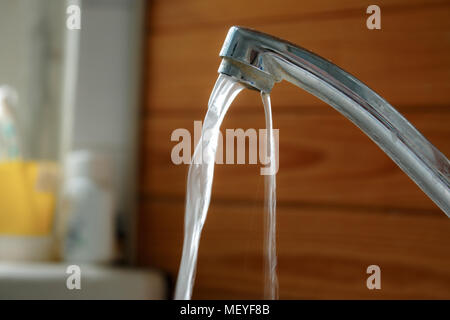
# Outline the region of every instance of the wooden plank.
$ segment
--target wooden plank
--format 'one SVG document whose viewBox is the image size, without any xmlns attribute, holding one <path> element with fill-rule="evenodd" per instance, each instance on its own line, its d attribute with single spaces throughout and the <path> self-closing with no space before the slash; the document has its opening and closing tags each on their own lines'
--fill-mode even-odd
<svg viewBox="0 0 450 320">
<path fill-rule="evenodd" d="M 394 211 L 388 213 L 360 210 L 352 210 L 311 206 L 278 206 L 278 234 L 280 298 L 287 299 L 450 299 L 450 293 L 450 220 L 441 215 L 420 215 Z M 198 268 L 193 297 L 199 299 L 251 299 L 262 298 L 263 290 L 262 225 L 262 205 L 247 205 L 230 201 L 222 202 L 213 199 L 203 232 L 199 254 Z M 149 199 L 143 203 L 140 217 L 139 260 L 141 264 L 160 268 L 167 271 L 175 280 L 181 253 L 183 228 L 183 201 L 162 201 Z M 366 286 L 366 267 L 373 264 L 381 267 L 382 290 L 368 290 Z"/>
<path fill-rule="evenodd" d="M 235 25 L 262 24 L 266 25 L 294 20 L 312 20 L 336 18 L 345 18 L 349 16 L 359 16 L 364 20 L 366 16 L 366 8 L 373 3 L 369 0 L 350 0 L 340 1 L 328 0 L 300 2 L 296 0 L 280 0 L 275 3 L 270 0 L 259 0 L 257 5 L 250 1 L 217 0 L 213 1 L 207 0 L 155 0 L 148 8 L 147 16 L 151 24 L 150 31 L 155 33 L 164 32 L 177 32 L 202 28 L 210 28 L 215 26 L 235 24 Z M 449 3 L 441 0 L 381 0 L 376 3 L 382 9 L 382 14 L 398 11 L 418 10 L 433 7 L 445 7 Z"/>
<path fill-rule="evenodd" d="M 276 9 L 294 16 L 303 9 L 303 5 L 259 6 L 253 10 L 238 9 L 242 16 L 260 15 L 261 19 L 247 26 L 290 40 L 331 60 L 366 83 L 395 106 L 419 106 L 425 109 L 431 106 L 447 106 L 450 99 L 450 39 L 447 34 L 450 29 L 450 6 L 448 2 L 441 5 L 410 5 L 409 1 L 403 6 L 382 10 L 382 31 L 368 30 L 365 26 L 365 13 L 346 15 L 330 14 L 320 19 L 297 19 L 281 20 L 274 24 L 267 23 L 264 17 L 271 13 L 277 17 Z M 166 5 L 159 4 L 154 8 L 156 17 L 161 16 L 151 26 L 166 21 L 177 26 L 178 21 L 184 27 L 168 33 L 156 31 L 148 35 L 149 71 L 146 106 L 147 111 L 156 110 L 171 112 L 203 109 L 215 81 L 220 60 L 218 54 L 230 24 L 217 22 L 223 8 L 216 2 L 179 2 L 165 1 Z M 294 108 L 323 106 L 322 101 L 290 85 L 280 84 L 273 91 L 274 108 Z M 237 103 L 240 108 L 256 108 L 255 102 L 246 96 Z M 185 19 L 195 21 L 200 20 L 199 15 L 208 21 L 203 22 L 207 27 L 191 28 Z M 322 12 L 323 8 L 320 4 L 308 4 L 313 12 Z M 345 7 L 347 2 L 338 1 L 334 6 Z M 349 1 L 348 8 L 354 8 L 357 2 Z"/>
<path fill-rule="evenodd" d="M 353 0 L 300 2 L 293 0 L 259 3 L 198 0 L 168 1 L 155 0 L 148 13 L 146 95 L 142 132 L 144 143 L 142 152 L 141 209 L 139 227 L 139 262 L 168 271 L 175 278 L 181 254 L 183 211 L 187 165 L 175 166 L 170 160 L 170 152 L 175 143 L 170 141 L 170 134 L 176 127 L 192 130 L 193 120 L 202 120 L 220 60 L 218 54 L 229 26 L 240 24 L 273 34 L 299 44 L 331 60 L 365 82 L 403 112 L 444 154 L 450 155 L 449 107 L 450 95 L 450 40 L 448 36 L 450 5 L 449 1 L 395 0 L 376 2 L 382 9 L 382 31 L 370 31 L 365 28 L 365 9 L 371 2 Z M 288 84 L 276 85 L 272 93 L 275 126 L 280 129 L 280 170 L 278 176 L 278 234 L 280 298 L 388 299 L 450 298 L 449 222 L 440 211 L 396 165 L 352 124 L 315 98 Z M 263 298 L 262 244 L 262 214 L 263 180 L 259 173 L 259 165 L 217 165 L 212 201 L 202 240 L 194 298 Z M 264 122 L 259 95 L 246 90 L 238 98 L 224 124 L 224 128 L 263 128 Z M 382 291 L 370 291 L 365 287 L 366 269 L 369 264 L 379 264 L 382 270 Z"/>
<path fill-rule="evenodd" d="M 373 208 L 402 208 L 406 210 L 422 209 L 441 212 L 428 198 L 377 146 L 349 121 L 329 107 L 320 114 L 280 112 L 275 107 L 274 126 L 280 130 L 280 167 L 277 177 L 277 194 L 279 203 L 321 203 L 325 205 L 354 206 L 369 206 Z M 170 141 L 171 133 L 178 128 L 187 128 L 193 136 L 193 121 L 202 118 L 189 115 L 170 115 L 156 113 L 145 122 L 143 133 L 145 144 L 142 161 L 145 166 L 142 176 L 141 194 L 154 197 L 174 197 L 180 199 L 184 198 L 188 165 L 175 165 L 171 159 L 171 151 L 178 141 Z M 263 178 L 260 174 L 260 164 L 252 165 L 236 165 L 216 165 L 212 196 L 215 199 L 251 201 L 262 201 Z M 450 154 L 450 114 L 411 112 L 405 115 L 419 130 L 445 154 Z M 222 133 L 227 128 L 264 128 L 264 119 L 262 107 L 259 113 L 242 113 L 233 105 L 222 127 Z"/>
</svg>

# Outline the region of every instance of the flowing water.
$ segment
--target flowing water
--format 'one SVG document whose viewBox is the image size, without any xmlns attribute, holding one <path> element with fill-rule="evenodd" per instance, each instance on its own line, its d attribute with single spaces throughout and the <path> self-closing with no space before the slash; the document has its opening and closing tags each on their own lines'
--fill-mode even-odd
<svg viewBox="0 0 450 320">
<path fill-rule="evenodd" d="M 195 278 L 196 264 L 201 233 L 207 214 L 210 202 L 217 146 L 219 135 L 220 126 L 229 107 L 234 99 L 244 86 L 225 75 L 220 74 L 211 94 L 208 104 L 208 110 L 203 123 L 201 138 L 195 149 L 188 174 L 185 206 L 184 239 L 182 255 L 175 292 L 175 299 L 186 300 L 191 298 L 192 291 Z M 270 163 L 269 174 L 266 173 L 265 184 L 266 230 L 265 242 L 266 252 L 265 251 L 266 267 L 265 298 L 277 298 L 278 287 L 276 273 L 275 211 L 275 174 L 273 170 L 275 162 L 274 140 L 273 136 L 270 98 L 268 94 L 262 94 L 266 117 L 268 151 Z"/>
<path fill-rule="evenodd" d="M 270 95 L 266 93 L 261 93 L 263 103 L 265 112 L 267 139 L 267 147 L 269 158 L 269 167 L 263 169 L 268 169 L 268 172 L 264 172 L 265 176 L 265 243 L 264 247 L 266 251 L 265 254 L 265 280 L 264 297 L 267 299 L 278 299 L 278 282 L 276 269 L 277 265 L 276 244 L 276 184 L 277 158 L 275 152 L 275 142 L 273 128 Z"/>
</svg>

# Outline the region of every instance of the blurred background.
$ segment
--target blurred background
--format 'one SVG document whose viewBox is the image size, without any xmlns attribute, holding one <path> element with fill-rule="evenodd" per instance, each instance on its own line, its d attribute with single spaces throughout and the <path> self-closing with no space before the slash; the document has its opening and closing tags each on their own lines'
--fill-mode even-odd
<svg viewBox="0 0 450 320">
<path fill-rule="evenodd" d="M 136 298 L 143 299 L 168 297 L 166 277 L 162 271 L 136 267 L 136 186 L 137 136 L 141 70 L 143 18 L 143 2 L 122 0 L 107 1 L 13 0 L 0 0 L 0 7 L 0 158 L 0 298 Z M 73 264 L 81 266 L 82 291 L 66 289 L 66 267 Z"/>
<path fill-rule="evenodd" d="M 30 297 L 83 297 L 60 286 L 66 278 L 66 265 L 81 264 L 91 288 L 80 290 L 90 298 L 171 298 L 181 256 L 187 165 L 173 165 L 171 133 L 181 127 L 193 132 L 194 120 L 202 120 L 206 112 L 208 99 L 215 82 L 220 59 L 218 55 L 230 25 L 240 25 L 263 31 L 297 44 L 327 58 L 368 85 L 400 111 L 444 154 L 450 155 L 450 3 L 446 1 L 402 0 L 376 1 L 381 10 L 381 30 L 369 30 L 366 26 L 368 1 L 296 1 L 120 0 L 91 0 L 69 1 L 45 0 L 0 0 L 0 128 L 3 132 L 0 153 L 0 298 Z M 279 83 L 271 92 L 274 126 L 280 130 L 280 166 L 277 177 L 277 233 L 279 290 L 281 299 L 450 299 L 450 222 L 439 208 L 360 130 L 322 101 L 287 83 Z M 263 214 L 264 178 L 259 174 L 260 165 L 216 165 L 210 210 L 202 234 L 193 299 L 263 299 L 264 289 L 263 250 Z M 264 128 L 264 114 L 260 94 L 246 89 L 236 99 L 222 125 L 222 133 L 227 128 Z M 368 265 L 380 265 L 382 290 L 367 290 Z M 81 29 L 68 29 L 66 20 L 77 15 L 74 5 L 80 7 Z"/>
</svg>

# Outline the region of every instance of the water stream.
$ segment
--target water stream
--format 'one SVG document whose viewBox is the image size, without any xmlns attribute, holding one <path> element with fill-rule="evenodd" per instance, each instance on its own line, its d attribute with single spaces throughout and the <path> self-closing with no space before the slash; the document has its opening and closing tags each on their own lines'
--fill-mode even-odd
<svg viewBox="0 0 450 320">
<path fill-rule="evenodd" d="M 277 259 L 276 250 L 276 183 L 277 159 L 275 151 L 275 143 L 272 118 L 270 95 L 266 93 L 261 93 L 263 103 L 265 112 L 267 139 L 267 147 L 269 159 L 269 166 L 261 169 L 262 173 L 265 177 L 265 230 L 264 234 L 265 262 L 265 282 L 264 295 L 265 299 L 278 299 Z"/>
<path fill-rule="evenodd" d="M 175 299 L 186 300 L 191 298 L 195 275 L 198 252 L 201 233 L 207 214 L 210 203 L 215 161 L 220 128 L 222 122 L 229 107 L 240 91 L 245 87 L 226 75 L 220 74 L 212 91 L 208 104 L 208 110 L 204 119 L 201 138 L 195 149 L 188 174 L 186 195 L 183 251 L 175 291 Z M 262 97 L 266 115 L 267 137 L 267 148 L 269 157 L 270 167 L 260 169 L 266 169 L 270 171 L 265 173 L 265 210 L 266 214 L 265 241 L 265 298 L 274 299 L 278 297 L 278 286 L 276 274 L 275 211 L 276 204 L 275 197 L 275 158 L 270 99 L 269 95 L 262 93 Z"/>
</svg>

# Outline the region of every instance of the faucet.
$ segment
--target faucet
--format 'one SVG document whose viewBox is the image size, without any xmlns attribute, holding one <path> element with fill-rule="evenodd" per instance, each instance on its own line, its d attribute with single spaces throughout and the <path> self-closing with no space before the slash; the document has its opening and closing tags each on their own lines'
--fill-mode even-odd
<svg viewBox="0 0 450 320">
<path fill-rule="evenodd" d="M 305 49 L 291 43 L 257 31 L 241 27 L 233 26 L 229 31 L 220 53 L 222 60 L 218 71 L 233 78 L 251 89 L 269 93 L 277 81 L 286 80 L 309 92 L 334 108 L 355 124 L 381 148 L 436 204 L 450 218 L 450 161 L 434 146 L 408 121 L 384 99 L 360 81 L 331 62 Z"/>
</svg>

